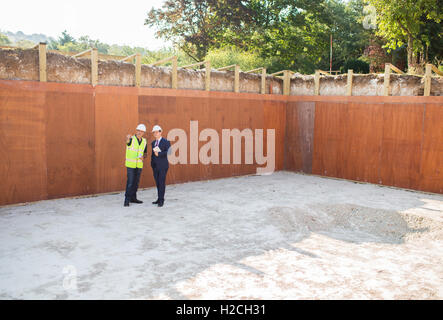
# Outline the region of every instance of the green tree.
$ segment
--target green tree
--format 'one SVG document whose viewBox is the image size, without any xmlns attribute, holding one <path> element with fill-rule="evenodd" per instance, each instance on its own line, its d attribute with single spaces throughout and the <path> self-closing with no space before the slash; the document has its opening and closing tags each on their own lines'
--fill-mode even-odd
<svg viewBox="0 0 443 320">
<path fill-rule="evenodd" d="M 109 48 L 110 50 L 110 45 L 101 42 L 101 41 L 92 39 L 88 36 L 82 36 L 77 41 L 81 48 L 81 50 L 86 50 L 89 48 L 97 48 L 98 52 L 105 54 L 108 54 Z"/>
<path fill-rule="evenodd" d="M 66 30 L 64 30 L 58 40 L 59 45 L 63 45 L 62 46 L 68 43 L 74 43 L 76 42 L 75 38 L 68 34 Z"/>
<path fill-rule="evenodd" d="M 225 66 L 236 64 L 240 66 L 241 70 L 247 71 L 262 66 L 269 67 L 272 65 L 272 61 L 269 59 L 268 61 L 264 58 L 260 56 L 259 52 L 246 52 L 234 46 L 214 49 L 210 49 L 205 59 L 211 61 L 211 66 L 214 68 L 219 68 Z"/>
<path fill-rule="evenodd" d="M 163 48 L 153 51 L 146 51 L 142 60 L 143 64 L 150 64 L 157 61 L 173 56 L 177 56 L 177 61 L 179 66 L 190 64 L 196 61 L 192 58 L 181 49 L 173 48 Z M 170 66 L 172 62 L 164 63 L 164 66 Z"/>
<path fill-rule="evenodd" d="M 202 61 L 210 48 L 221 46 L 217 42 L 223 34 L 228 24 L 232 30 L 240 30 L 245 25 L 241 24 L 250 17 L 250 10 L 244 3 L 249 1 L 225 0 L 167 0 L 160 9 L 153 8 L 148 12 L 148 16 L 145 21 L 145 25 L 152 26 L 157 28 L 157 37 L 169 40 L 186 52 L 191 57 L 196 61 Z"/>
<path fill-rule="evenodd" d="M 15 46 L 22 48 L 28 49 L 33 47 L 37 44 L 29 40 L 23 39 L 14 43 Z"/>
<path fill-rule="evenodd" d="M 11 42 L 7 36 L 1 33 L 0 34 L 0 45 L 7 45 L 11 44 Z"/>
<path fill-rule="evenodd" d="M 178 1 L 166 1 L 162 9 L 151 9 L 145 24 L 156 27 L 158 37 L 171 40 L 196 60 L 201 60 L 211 50 L 227 47 L 235 47 L 251 54 L 257 54 L 269 64 L 269 71 L 289 69 L 306 73 L 313 72 L 315 68 L 329 68 L 329 37 L 333 33 L 334 41 L 334 68 L 338 69 L 346 59 L 357 58 L 362 55 L 371 32 L 363 28 L 361 21 L 363 13 L 363 0 L 353 0 L 345 2 L 338 0 L 255 0 L 243 1 L 182 0 Z"/>
<path fill-rule="evenodd" d="M 437 22 L 440 26 L 440 32 L 439 36 L 441 37 L 441 27 L 440 23 L 443 17 L 441 9 L 443 4 L 442 0 L 369 0 L 369 3 L 375 7 L 377 12 L 377 34 L 385 39 L 387 48 L 392 50 L 407 44 L 407 61 L 409 73 L 422 73 L 423 66 L 427 59 L 426 54 L 430 50 L 432 34 L 427 33 L 431 30 L 428 24 L 432 22 Z"/>
<path fill-rule="evenodd" d="M 51 41 L 49 45 L 49 49 L 57 50 L 67 52 L 79 52 L 84 51 L 91 48 L 97 48 L 99 53 L 107 54 L 111 46 L 100 41 L 91 39 L 89 36 L 82 36 L 78 39 L 73 38 L 65 29 L 60 37 L 56 40 Z"/>
</svg>

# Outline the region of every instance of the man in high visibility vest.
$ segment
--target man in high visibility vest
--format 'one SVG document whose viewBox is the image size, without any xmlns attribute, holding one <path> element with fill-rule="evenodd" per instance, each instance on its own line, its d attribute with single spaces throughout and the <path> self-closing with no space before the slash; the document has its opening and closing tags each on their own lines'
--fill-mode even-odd
<svg viewBox="0 0 443 320">
<path fill-rule="evenodd" d="M 144 203 L 137 199 L 136 195 L 143 166 L 143 159 L 147 157 L 147 144 L 146 139 L 142 137 L 146 133 L 146 128 L 144 124 L 139 124 L 136 129 L 136 134 L 131 136 L 132 135 L 127 135 L 126 140 L 126 159 L 125 164 L 127 168 L 127 180 L 125 196 L 124 207 L 129 206 L 129 203 Z"/>
</svg>

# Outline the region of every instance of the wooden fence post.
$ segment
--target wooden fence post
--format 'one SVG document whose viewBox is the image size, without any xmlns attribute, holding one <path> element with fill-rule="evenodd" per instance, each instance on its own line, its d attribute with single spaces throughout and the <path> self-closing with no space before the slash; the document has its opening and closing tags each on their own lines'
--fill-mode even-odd
<svg viewBox="0 0 443 320">
<path fill-rule="evenodd" d="M 98 50 L 95 48 L 94 47 L 91 51 L 91 82 L 92 86 L 96 86 L 98 82 Z"/>
<path fill-rule="evenodd" d="M 353 70 L 351 69 L 348 70 L 347 81 L 347 96 L 352 96 L 352 90 L 353 74 Z"/>
<path fill-rule="evenodd" d="M 267 72 L 266 68 L 262 68 L 261 83 L 261 94 L 266 94 L 266 78 L 267 74 L 265 73 Z"/>
<path fill-rule="evenodd" d="M 206 61 L 205 64 L 205 89 L 206 91 L 210 91 L 210 87 L 211 71 L 211 65 L 210 61 Z"/>
<path fill-rule="evenodd" d="M 384 90 L 383 95 L 385 96 L 389 96 L 391 91 L 390 82 L 390 76 L 391 70 L 390 66 L 392 66 L 388 63 L 385 64 L 384 82 Z"/>
<path fill-rule="evenodd" d="M 284 70 L 283 73 L 283 95 L 289 95 L 290 93 L 290 71 L 288 70 Z"/>
<path fill-rule="evenodd" d="M 424 80 L 424 96 L 430 96 L 431 89 L 432 73 L 432 65 L 430 64 L 426 64 L 426 68 Z"/>
<path fill-rule="evenodd" d="M 265 94 L 266 92 L 266 81 L 267 73 L 266 68 L 262 67 L 257 68 L 246 71 L 243 72 L 248 73 L 254 73 L 261 70 L 261 77 L 260 92 L 261 94 Z M 277 72 L 280 73 L 282 72 Z"/>
<path fill-rule="evenodd" d="M 315 70 L 314 83 L 314 95 L 319 95 L 319 90 L 320 76 L 320 72 L 319 70 Z"/>
<path fill-rule="evenodd" d="M 42 82 L 46 82 L 47 80 L 47 56 L 46 43 L 42 42 L 40 42 L 38 46 L 39 50 L 39 81 Z"/>
<path fill-rule="evenodd" d="M 171 82 L 171 86 L 173 89 L 177 89 L 177 56 L 174 56 L 172 60 L 172 69 Z"/>
<path fill-rule="evenodd" d="M 239 88 L 239 78 L 240 66 L 236 64 L 235 66 L 234 83 L 234 92 L 238 93 L 240 91 Z"/>
<path fill-rule="evenodd" d="M 135 85 L 136 87 L 140 87 L 141 85 L 141 55 L 140 53 L 136 53 L 135 62 Z"/>
</svg>

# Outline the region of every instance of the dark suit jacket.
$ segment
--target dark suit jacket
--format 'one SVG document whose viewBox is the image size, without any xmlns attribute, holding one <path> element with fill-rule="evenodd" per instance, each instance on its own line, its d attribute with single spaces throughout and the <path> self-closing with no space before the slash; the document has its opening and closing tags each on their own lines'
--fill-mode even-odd
<svg viewBox="0 0 443 320">
<path fill-rule="evenodd" d="M 167 157 L 168 151 L 170 147 L 170 142 L 166 139 L 162 137 L 162 138 L 158 147 L 162 150 L 158 153 L 157 157 L 152 149 L 154 148 L 156 140 L 152 141 L 151 144 L 151 167 L 154 169 L 168 169 L 169 167 L 169 163 Z"/>
</svg>

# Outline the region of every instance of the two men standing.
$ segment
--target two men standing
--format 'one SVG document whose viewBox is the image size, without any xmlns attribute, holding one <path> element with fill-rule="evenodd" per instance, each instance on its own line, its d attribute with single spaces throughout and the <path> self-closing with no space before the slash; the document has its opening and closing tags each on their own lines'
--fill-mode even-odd
<svg viewBox="0 0 443 320">
<path fill-rule="evenodd" d="M 129 202 L 136 203 L 144 203 L 137 199 L 136 195 L 138 188 L 141 173 L 143 166 L 143 161 L 147 156 L 147 144 L 146 139 L 142 137 L 146 132 L 146 127 L 142 123 L 136 127 L 136 134 L 132 136 L 128 134 L 126 141 L 126 160 L 125 164 L 127 168 L 127 180 L 124 206 L 129 206 Z M 160 126 L 155 125 L 152 130 L 155 140 L 151 142 L 152 147 L 151 164 L 157 188 L 158 198 L 153 203 L 161 207 L 163 206 L 166 181 L 166 176 L 169 166 L 167 155 L 171 143 L 166 139 L 162 137 L 162 130 Z"/>
</svg>

